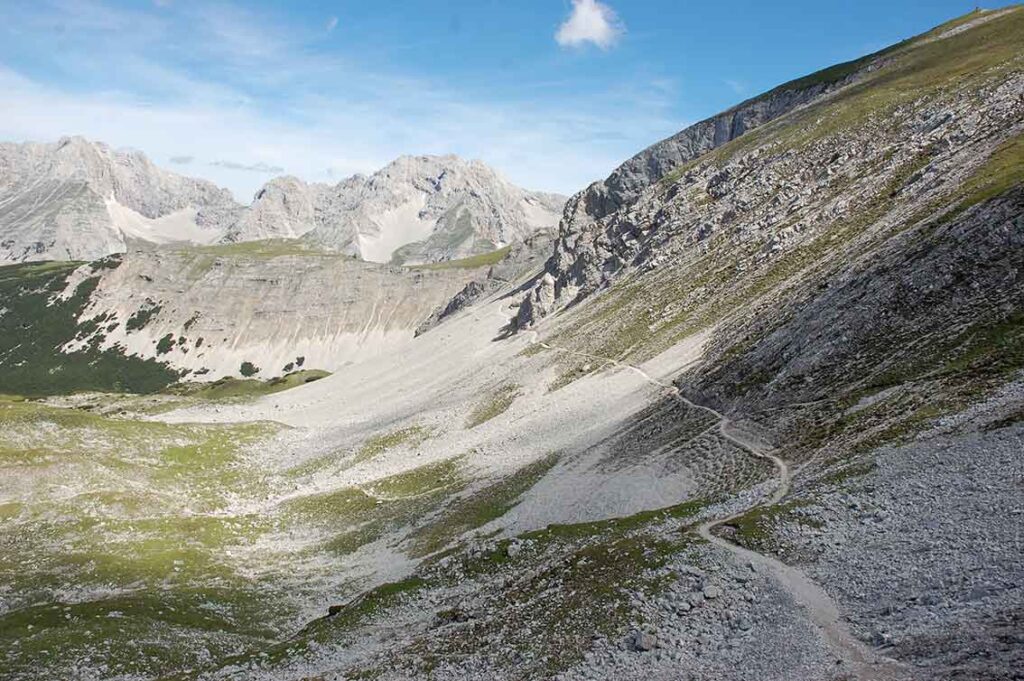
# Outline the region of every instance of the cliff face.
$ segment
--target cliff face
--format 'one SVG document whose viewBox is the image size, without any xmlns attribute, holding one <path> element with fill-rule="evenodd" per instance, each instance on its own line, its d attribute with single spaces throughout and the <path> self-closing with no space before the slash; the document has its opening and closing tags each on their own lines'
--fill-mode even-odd
<svg viewBox="0 0 1024 681">
<path fill-rule="evenodd" d="M 818 82 L 809 82 L 805 79 L 781 86 L 766 94 L 743 103 L 727 111 L 695 124 L 639 153 L 621 165 L 605 180 L 593 184 L 581 193 L 572 198 L 572 208 L 566 211 L 566 218 L 571 221 L 598 220 L 635 202 L 644 190 L 682 165 L 727 143 L 756 128 L 800 107 L 816 100 L 856 80 L 869 69 L 870 62 L 861 60 L 849 65 L 831 79 Z"/>
<path fill-rule="evenodd" d="M 239 374 L 245 361 L 259 369 L 256 375 L 263 378 L 281 375 L 299 367 L 333 370 L 358 359 L 392 352 L 413 338 L 413 331 L 435 308 L 461 288 L 476 273 L 470 269 L 409 270 L 361 262 L 350 257 L 295 249 L 282 241 L 270 246 L 223 246 L 203 248 L 134 249 L 120 257 L 117 266 L 104 269 L 79 320 L 83 325 L 98 320 L 96 332 L 82 335 L 62 348 L 68 353 L 93 344 L 101 350 L 114 348 L 126 355 L 158 360 L 198 381 Z"/>
<path fill-rule="evenodd" d="M 233 220 L 242 207 L 234 202 L 229 192 L 205 181 L 183 177 L 158 168 L 139 152 L 117 152 L 104 145 L 73 136 L 51 144 L 0 144 L 0 263 L 45 260 L 90 260 L 125 250 L 130 238 L 160 243 L 171 241 L 213 242 L 222 236 L 222 225 Z"/>
</svg>

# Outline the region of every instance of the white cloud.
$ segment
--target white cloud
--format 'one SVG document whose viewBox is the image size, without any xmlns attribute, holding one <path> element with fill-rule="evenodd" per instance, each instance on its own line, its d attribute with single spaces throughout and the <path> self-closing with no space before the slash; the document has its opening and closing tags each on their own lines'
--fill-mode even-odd
<svg viewBox="0 0 1024 681">
<path fill-rule="evenodd" d="M 339 20 L 337 16 L 333 16 L 328 19 L 325 27 L 327 32 L 331 32 L 337 27 Z"/>
<path fill-rule="evenodd" d="M 559 45 L 566 47 L 576 47 L 591 43 L 605 50 L 613 46 L 625 32 L 625 28 L 612 8 L 596 0 L 573 0 L 573 7 L 570 15 L 557 31 L 555 38 Z"/>
</svg>

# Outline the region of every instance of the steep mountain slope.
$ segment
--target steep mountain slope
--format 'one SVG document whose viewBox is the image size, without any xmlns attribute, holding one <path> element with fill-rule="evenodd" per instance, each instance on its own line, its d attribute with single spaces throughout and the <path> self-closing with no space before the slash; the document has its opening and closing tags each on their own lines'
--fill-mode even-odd
<svg viewBox="0 0 1024 681">
<path fill-rule="evenodd" d="M 973 18 L 979 31 L 963 32 L 944 28 L 868 57 L 789 83 L 655 145 L 570 200 L 556 249 L 545 270 L 553 278 L 554 308 L 564 306 L 637 269 L 655 269 L 664 255 L 678 255 L 668 249 L 668 240 L 686 258 L 694 258 L 730 237 L 736 241 L 736 267 L 765 269 L 791 247 L 812 242 L 816 236 L 857 213 L 864 223 L 882 218 L 887 211 L 928 191 L 928 199 L 958 202 L 955 192 L 969 172 L 951 159 L 960 154 L 970 166 L 978 166 L 1003 141 L 1016 137 L 1019 112 L 1015 66 L 1020 55 L 1006 14 L 992 13 Z M 525 327 L 550 310 L 533 304 L 548 299 L 542 282 L 520 316 L 519 324 Z M 979 45 L 979 36 L 991 37 L 992 45 Z M 986 98 L 981 105 L 971 99 L 977 95 Z M 926 183 L 911 188 L 926 173 Z M 949 54 L 960 47 L 962 55 Z"/>
<path fill-rule="evenodd" d="M 125 250 L 129 238 L 161 243 L 172 241 L 214 242 L 222 237 L 222 225 L 231 222 L 240 208 L 226 191 L 210 183 L 180 176 L 157 168 L 140 152 L 117 152 L 100 143 L 93 143 L 76 136 L 50 144 L 0 144 L 0 263 L 47 260 L 90 260 Z"/>
<path fill-rule="evenodd" d="M 457 259 L 491 251 L 523 239 L 542 228 L 553 227 L 558 222 L 565 199 L 557 195 L 529 192 L 513 186 L 480 161 L 465 161 L 454 156 L 401 157 L 369 177 L 357 175 L 332 186 L 320 184 L 307 185 L 291 177 L 273 181 L 258 193 L 251 209 L 228 233 L 228 240 L 239 241 L 254 239 L 306 235 L 306 240 L 320 248 L 338 250 L 373 262 L 422 263 Z"/>
</svg>

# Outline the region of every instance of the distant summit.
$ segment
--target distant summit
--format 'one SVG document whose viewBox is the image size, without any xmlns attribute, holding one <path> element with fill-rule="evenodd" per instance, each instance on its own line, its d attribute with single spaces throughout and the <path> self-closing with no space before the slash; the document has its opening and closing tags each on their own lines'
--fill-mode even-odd
<svg viewBox="0 0 1024 681">
<path fill-rule="evenodd" d="M 566 199 L 560 195 L 526 191 L 508 182 L 484 163 L 448 156 L 403 156 L 370 176 L 356 175 L 334 185 L 304 183 L 291 177 L 272 180 L 257 195 L 251 208 L 229 232 L 226 239 L 241 241 L 256 239 L 305 235 L 305 239 L 323 248 L 342 251 L 374 262 L 419 263 L 456 259 L 490 251 L 525 238 L 537 230 L 557 225 Z"/>
<path fill-rule="evenodd" d="M 0 262 L 52 260 L 90 260 L 127 249 L 128 241 L 212 243 L 301 237 L 322 249 L 337 250 L 374 262 L 436 262 L 488 252 L 523 239 L 539 229 L 557 225 L 566 197 L 524 190 L 508 182 L 485 164 L 452 156 L 402 157 L 370 176 L 356 175 L 335 185 L 309 184 L 287 175 L 270 181 L 257 193 L 250 207 L 239 205 L 227 190 L 206 181 L 184 177 L 155 166 L 144 154 L 134 151 L 116 151 L 104 144 L 70 136 L 55 143 L 0 144 Z"/>
<path fill-rule="evenodd" d="M 173 241 L 214 242 L 223 237 L 223 224 L 233 222 L 243 208 L 234 201 L 228 191 L 206 181 L 183 177 L 158 168 L 141 152 L 116 151 L 101 143 L 91 142 L 79 137 L 68 137 L 52 143 L 0 144 L 0 263 L 40 260 L 89 260 L 125 250 L 127 239 L 140 239 L 156 243 Z"/>
</svg>

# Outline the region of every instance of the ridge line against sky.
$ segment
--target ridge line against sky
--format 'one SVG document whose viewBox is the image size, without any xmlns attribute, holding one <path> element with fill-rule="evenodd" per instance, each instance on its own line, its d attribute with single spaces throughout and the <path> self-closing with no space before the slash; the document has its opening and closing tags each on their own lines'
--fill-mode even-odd
<svg viewBox="0 0 1024 681">
<path fill-rule="evenodd" d="M 518 0 L 369 3 L 346 0 L 292 3 L 173 0 L 16 0 L 0 5 L 0 84 L 6 101 L 0 109 L 0 139 L 50 141 L 71 134 L 144 151 L 158 164 L 226 186 L 245 202 L 272 176 L 287 173 L 309 181 L 335 182 L 356 172 L 373 172 L 399 155 L 453 153 L 487 162 L 520 186 L 569 194 L 602 177 L 632 154 L 694 122 L 784 81 L 875 50 L 973 9 L 974 3 L 957 0 L 863 0 L 838 9 L 830 3 L 797 0 L 782 6 L 737 0 L 727 16 L 705 3 L 658 0 Z"/>
</svg>

